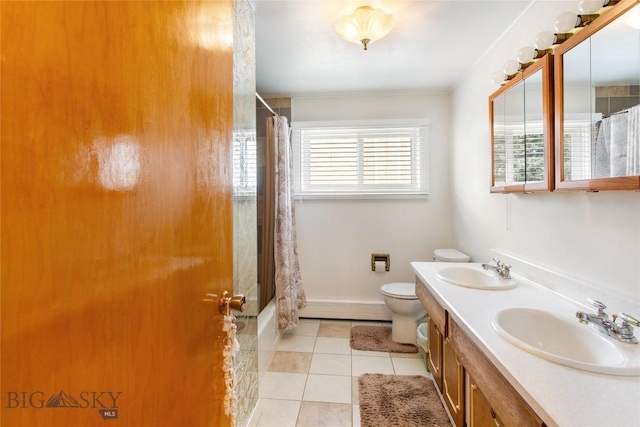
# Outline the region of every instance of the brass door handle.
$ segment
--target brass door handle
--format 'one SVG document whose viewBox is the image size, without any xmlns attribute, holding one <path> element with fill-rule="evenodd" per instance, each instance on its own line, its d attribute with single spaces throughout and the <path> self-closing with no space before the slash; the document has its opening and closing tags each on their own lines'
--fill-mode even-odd
<svg viewBox="0 0 640 427">
<path fill-rule="evenodd" d="M 224 315 L 229 315 L 231 309 L 240 311 L 240 312 L 244 311 L 246 304 L 246 299 L 245 295 L 241 294 L 236 295 L 232 296 L 225 290 L 220 298 L 220 313 Z"/>
</svg>

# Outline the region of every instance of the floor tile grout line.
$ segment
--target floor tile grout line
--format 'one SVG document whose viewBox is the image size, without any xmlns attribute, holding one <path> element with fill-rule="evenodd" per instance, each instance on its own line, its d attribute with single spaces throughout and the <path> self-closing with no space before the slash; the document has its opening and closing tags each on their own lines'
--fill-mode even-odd
<svg viewBox="0 0 640 427">
<path fill-rule="evenodd" d="M 311 373 L 311 362 L 308 367 L 304 378 L 304 385 L 302 394 L 299 400 L 292 400 L 298 403 L 298 409 L 295 415 L 296 426 L 305 421 L 300 418 L 302 415 L 303 406 L 304 402 L 335 404 L 349 404 L 351 417 L 350 424 L 354 425 L 360 424 L 356 421 L 354 424 L 354 419 L 359 406 L 359 402 L 353 399 L 354 395 L 354 387 L 357 387 L 357 380 L 353 380 L 360 375 L 354 375 L 353 366 L 353 361 L 354 357 L 365 357 L 373 359 L 385 360 L 389 361 L 393 375 L 399 375 L 397 365 L 393 360 L 406 359 L 413 359 L 410 357 L 398 357 L 394 358 L 392 353 L 387 352 L 383 355 L 361 354 L 354 354 L 354 350 L 350 348 L 348 353 L 318 351 L 318 338 L 339 338 L 344 339 L 344 337 L 336 337 L 332 336 L 326 337 L 318 335 L 319 327 L 314 335 L 297 335 L 301 337 L 313 337 L 313 347 L 311 352 L 295 350 L 295 348 L 286 350 L 277 350 L 287 352 L 310 353 L 312 360 L 315 355 L 323 355 L 348 356 L 351 367 L 351 375 L 345 375 L 333 373 Z M 310 379 L 310 375 L 319 376 L 333 376 L 351 378 L 350 403 L 345 403 L 310 400 L 304 400 L 307 391 L 307 386 L 311 386 Z M 335 322 L 325 322 L 328 324 L 340 324 Z M 290 400 L 288 399 L 276 399 L 279 400 Z M 399 362 L 400 366 L 404 362 Z M 324 323 L 320 320 L 319 324 Z M 354 326 L 352 321 L 351 326 Z"/>
</svg>

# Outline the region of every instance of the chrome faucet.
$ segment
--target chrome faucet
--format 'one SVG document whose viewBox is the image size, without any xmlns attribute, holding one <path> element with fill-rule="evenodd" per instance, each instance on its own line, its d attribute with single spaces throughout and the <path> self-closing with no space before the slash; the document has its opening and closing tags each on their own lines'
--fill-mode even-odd
<svg viewBox="0 0 640 427">
<path fill-rule="evenodd" d="M 590 324 L 602 333 L 610 336 L 622 342 L 635 344 L 638 342 L 634 334 L 633 326 L 640 327 L 640 322 L 633 317 L 625 313 L 621 313 L 617 315 L 613 315 L 609 319 L 609 315 L 604 311 L 607 307 L 601 302 L 596 300 L 588 299 L 589 302 L 597 309 L 597 313 L 593 314 L 577 311 L 576 316 L 581 324 Z M 622 319 L 618 324 L 617 319 Z"/>
<path fill-rule="evenodd" d="M 501 279 L 511 279 L 510 272 L 511 265 L 505 263 L 495 258 L 492 260 L 496 262 L 496 266 L 485 263 L 481 265 L 484 270 L 491 270 L 496 272 Z"/>
</svg>

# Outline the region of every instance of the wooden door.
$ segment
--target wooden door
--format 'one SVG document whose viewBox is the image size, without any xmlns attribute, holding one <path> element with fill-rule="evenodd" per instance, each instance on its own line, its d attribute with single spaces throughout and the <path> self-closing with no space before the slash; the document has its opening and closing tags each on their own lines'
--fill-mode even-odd
<svg viewBox="0 0 640 427">
<path fill-rule="evenodd" d="M 2 51 L 1 252 L 2 380 L 1 423 L 3 427 L 27 426 L 229 426 L 223 407 L 225 388 L 222 375 L 222 319 L 214 300 L 204 296 L 232 289 L 232 231 L 230 146 L 232 126 L 232 1 L 81 1 L 67 2 L 1 2 Z"/>
</svg>

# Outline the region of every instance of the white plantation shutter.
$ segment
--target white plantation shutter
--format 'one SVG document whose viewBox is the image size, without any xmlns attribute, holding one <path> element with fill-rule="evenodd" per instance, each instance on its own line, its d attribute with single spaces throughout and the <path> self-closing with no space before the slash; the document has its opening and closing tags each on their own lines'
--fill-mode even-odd
<svg viewBox="0 0 640 427">
<path fill-rule="evenodd" d="M 574 120 L 565 119 L 563 126 L 563 140 L 565 149 L 564 156 L 564 180 L 574 180 L 589 179 L 593 178 L 592 173 L 594 167 L 592 164 L 592 141 L 595 142 L 597 131 L 597 127 L 592 122 L 590 118 Z"/>
<path fill-rule="evenodd" d="M 388 125 L 324 126 L 305 125 L 294 128 L 292 137 L 295 153 L 296 195 L 306 198 L 334 198 L 427 196 L 429 191 L 428 172 L 428 126 L 424 124 L 415 124 L 407 125 L 394 124 Z"/>
</svg>

